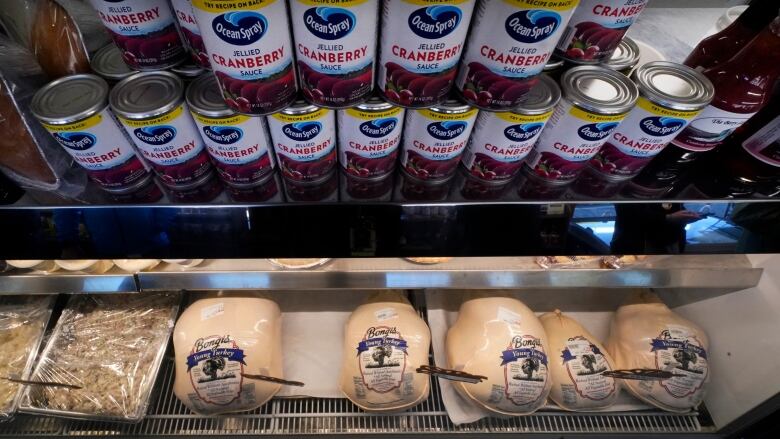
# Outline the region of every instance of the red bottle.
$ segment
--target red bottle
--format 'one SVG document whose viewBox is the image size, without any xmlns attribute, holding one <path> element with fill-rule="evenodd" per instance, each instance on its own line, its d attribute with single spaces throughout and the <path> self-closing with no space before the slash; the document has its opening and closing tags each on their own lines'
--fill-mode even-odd
<svg viewBox="0 0 780 439">
<path fill-rule="evenodd" d="M 682 184 L 695 161 L 707 152 L 721 145 L 729 135 L 747 121 L 767 103 L 780 72 L 780 17 L 776 19 L 768 26 L 743 49 L 729 61 L 703 71 L 715 86 L 715 96 L 711 105 L 703 110 L 678 137 L 673 140 L 632 182 L 627 195 L 645 198 L 668 195 Z"/>
<path fill-rule="evenodd" d="M 772 21 L 777 16 L 780 5 L 776 0 L 753 0 L 748 8 L 730 25 L 721 31 L 702 40 L 685 60 L 684 64 L 692 68 L 702 70 L 707 69 L 730 59 Z"/>
</svg>

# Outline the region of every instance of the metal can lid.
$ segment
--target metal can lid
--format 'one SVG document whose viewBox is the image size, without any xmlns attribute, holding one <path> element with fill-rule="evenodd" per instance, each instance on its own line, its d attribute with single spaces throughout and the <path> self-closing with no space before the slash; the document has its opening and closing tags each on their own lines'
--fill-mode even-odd
<svg viewBox="0 0 780 439">
<path fill-rule="evenodd" d="M 205 69 L 191 62 L 187 62 L 170 68 L 170 71 L 179 75 L 186 78 L 191 79 L 199 77 L 200 75 L 204 73 Z"/>
<path fill-rule="evenodd" d="M 639 48 L 636 43 L 630 37 L 624 37 L 614 51 L 611 57 L 603 65 L 614 70 L 620 71 L 633 68 L 639 63 L 641 53 Z"/>
<path fill-rule="evenodd" d="M 321 107 L 316 106 L 309 103 L 302 98 L 298 97 L 295 102 L 286 108 L 279 112 L 286 115 L 300 115 L 312 113 L 318 111 Z"/>
<path fill-rule="evenodd" d="M 228 107 L 220 91 L 220 88 L 215 76 L 210 74 L 206 74 L 199 77 L 190 84 L 186 91 L 186 101 L 191 110 L 203 116 L 217 118 L 234 116 L 237 113 Z"/>
<path fill-rule="evenodd" d="M 465 103 L 460 99 L 451 93 L 444 101 L 439 104 L 435 106 L 430 108 L 431 111 L 444 114 L 458 114 L 465 113 L 473 109 L 473 107 Z"/>
<path fill-rule="evenodd" d="M 564 73 L 561 79 L 561 86 L 564 97 L 575 105 L 593 113 L 606 115 L 626 113 L 633 108 L 638 98 L 638 91 L 637 86 L 621 73 L 601 66 L 580 66 L 571 69 Z"/>
<path fill-rule="evenodd" d="M 553 55 L 547 63 L 543 69 L 544 72 L 548 72 L 556 70 L 564 66 L 564 60 Z"/>
<path fill-rule="evenodd" d="M 520 104 L 513 110 L 514 113 L 526 115 L 536 115 L 543 114 L 553 109 L 559 103 L 561 96 L 561 91 L 555 80 L 545 75 L 540 75 L 536 83 L 522 99 Z"/>
<path fill-rule="evenodd" d="M 644 64 L 632 75 L 642 95 L 655 103 L 671 109 L 685 111 L 694 111 L 706 107 L 713 99 L 715 90 L 711 81 L 700 72 L 683 65 L 665 61 L 657 61 Z"/>
<path fill-rule="evenodd" d="M 31 112 L 41 121 L 49 124 L 58 125 L 73 123 L 87 118 L 105 109 L 107 105 L 107 98 L 109 94 L 109 87 L 106 81 L 98 76 L 90 74 L 80 74 L 63 77 L 49 83 L 35 93 L 30 105 Z"/>
<path fill-rule="evenodd" d="M 183 81 L 173 73 L 162 71 L 138 73 L 127 78 L 116 85 L 111 92 L 109 99 L 111 107 L 115 113 L 127 119 L 142 120 L 162 115 L 178 107 L 183 101 Z"/>
<path fill-rule="evenodd" d="M 372 95 L 369 99 L 362 103 L 355 106 L 354 108 L 364 111 L 381 111 L 388 110 L 396 106 L 386 101 L 380 97 L 376 95 Z"/>
<path fill-rule="evenodd" d="M 130 68 L 125 62 L 123 58 L 122 53 L 116 45 L 111 43 L 98 50 L 93 56 L 90 64 L 93 71 L 99 75 L 110 80 L 119 81 L 139 72 Z"/>
</svg>

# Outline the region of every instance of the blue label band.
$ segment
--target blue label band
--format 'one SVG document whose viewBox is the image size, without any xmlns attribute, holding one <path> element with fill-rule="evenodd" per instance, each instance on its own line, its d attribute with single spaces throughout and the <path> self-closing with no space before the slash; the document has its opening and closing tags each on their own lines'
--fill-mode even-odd
<svg viewBox="0 0 780 439">
<path fill-rule="evenodd" d="M 512 362 L 529 358 L 537 359 L 542 364 L 546 366 L 547 364 L 547 358 L 545 354 L 535 349 L 521 348 L 519 349 L 511 349 L 503 351 L 501 356 L 502 360 L 501 367 Z"/>
<path fill-rule="evenodd" d="M 388 345 L 396 348 L 402 350 L 405 354 L 408 347 L 407 343 L 404 339 L 390 338 L 372 338 L 359 342 L 357 349 L 357 355 L 359 355 L 363 352 L 367 351 L 373 347 L 387 346 Z"/>
<path fill-rule="evenodd" d="M 212 358 L 224 358 L 230 361 L 236 361 L 246 366 L 244 351 L 240 349 L 228 348 L 219 348 L 217 349 L 197 352 L 192 354 L 187 357 L 187 361 L 188 371 L 194 367 L 198 366 L 199 362 L 211 359 Z"/>
</svg>

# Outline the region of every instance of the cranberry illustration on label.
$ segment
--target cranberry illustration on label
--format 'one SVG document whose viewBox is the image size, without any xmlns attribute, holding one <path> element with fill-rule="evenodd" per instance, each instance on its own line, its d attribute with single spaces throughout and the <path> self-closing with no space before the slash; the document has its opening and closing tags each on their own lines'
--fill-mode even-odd
<svg viewBox="0 0 780 439">
<path fill-rule="evenodd" d="M 204 68 L 210 68 L 209 58 L 196 20 L 192 8 L 191 0 L 171 0 L 172 5 L 177 19 L 179 23 L 179 27 L 186 42 L 189 47 L 193 61 L 198 65 Z"/>
</svg>

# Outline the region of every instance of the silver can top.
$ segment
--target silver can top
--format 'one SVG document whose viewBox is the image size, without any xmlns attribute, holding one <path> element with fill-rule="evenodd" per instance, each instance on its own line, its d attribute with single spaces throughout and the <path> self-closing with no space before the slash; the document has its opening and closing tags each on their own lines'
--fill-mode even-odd
<svg viewBox="0 0 780 439">
<path fill-rule="evenodd" d="M 383 111 L 388 110 L 396 106 L 392 104 L 387 102 L 380 97 L 376 95 L 372 95 L 368 100 L 362 103 L 355 106 L 354 108 L 364 111 Z"/>
<path fill-rule="evenodd" d="M 473 109 L 473 107 L 465 103 L 460 99 L 452 95 L 450 95 L 441 103 L 433 107 L 429 108 L 431 111 L 443 114 L 458 114 L 465 113 Z"/>
<path fill-rule="evenodd" d="M 311 104 L 299 97 L 295 102 L 286 108 L 279 112 L 286 115 L 303 115 L 313 113 L 317 111 L 321 108 Z"/>
<path fill-rule="evenodd" d="M 127 119 L 140 120 L 152 118 L 167 113 L 181 105 L 184 100 L 183 93 L 183 81 L 173 73 L 161 71 L 156 72 L 142 72 L 129 77 L 117 84 L 110 93 L 109 100 L 112 110 L 118 115 Z"/>
<path fill-rule="evenodd" d="M 548 72 L 556 70 L 564 66 L 564 60 L 553 56 L 550 59 L 547 63 L 543 69 L 544 72 Z"/>
<path fill-rule="evenodd" d="M 683 65 L 665 61 L 657 61 L 644 64 L 635 72 L 633 76 L 642 96 L 657 104 L 671 109 L 683 111 L 693 111 L 701 109 L 709 105 L 714 96 L 715 90 L 710 80 L 700 72 Z"/>
<path fill-rule="evenodd" d="M 107 100 L 109 93 L 109 87 L 106 81 L 98 76 L 90 74 L 80 74 L 63 77 L 49 83 L 35 93 L 30 105 L 32 113 L 43 122 L 54 125 L 70 124 L 87 118 L 101 111 L 107 107 Z"/>
<path fill-rule="evenodd" d="M 625 113 L 632 109 L 635 104 L 639 94 L 637 86 L 621 73 L 604 67 L 596 66 L 579 66 L 566 71 L 561 78 L 562 95 L 574 105 L 588 111 L 598 114 L 608 115 Z"/>
<path fill-rule="evenodd" d="M 188 62 L 174 67 L 170 68 L 170 71 L 188 79 L 193 79 L 198 77 L 205 72 L 205 69 L 191 62 Z"/>
<path fill-rule="evenodd" d="M 98 50 L 93 56 L 90 64 L 93 71 L 102 77 L 114 81 L 119 81 L 139 72 L 130 68 L 125 62 L 119 49 L 115 44 L 111 43 Z"/>
<path fill-rule="evenodd" d="M 215 118 L 230 117 L 238 113 L 228 107 L 224 100 L 215 76 L 211 74 L 207 74 L 199 77 L 192 82 L 188 87 L 186 91 L 186 101 L 190 110 L 203 116 Z"/>
<path fill-rule="evenodd" d="M 603 65 L 614 70 L 622 71 L 631 69 L 637 65 L 640 59 L 640 50 L 636 43 L 630 38 L 624 37 L 614 51 L 611 57 Z"/>
<path fill-rule="evenodd" d="M 558 103 L 561 97 L 561 91 L 555 80 L 545 75 L 540 75 L 536 83 L 522 99 L 520 104 L 512 111 L 517 114 L 530 115 L 537 115 L 545 113 L 552 110 Z"/>
</svg>

